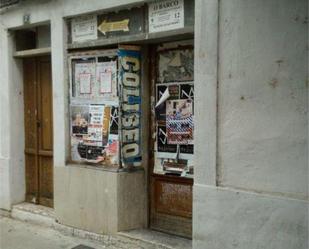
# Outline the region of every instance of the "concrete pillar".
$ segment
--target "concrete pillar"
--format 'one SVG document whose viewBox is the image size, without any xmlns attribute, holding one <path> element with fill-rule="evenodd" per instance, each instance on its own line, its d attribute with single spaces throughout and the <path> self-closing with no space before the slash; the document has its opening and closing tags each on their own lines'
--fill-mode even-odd
<svg viewBox="0 0 309 249">
<path fill-rule="evenodd" d="M 66 24 L 64 20 L 61 16 L 52 16 L 51 23 L 51 29 L 52 71 L 53 100 L 53 113 L 54 145 L 54 167 L 65 166 L 69 151 L 70 146 L 69 143 L 69 120 L 68 103 L 69 85 L 67 69 L 66 44 L 67 46 L 67 29 Z"/>
<path fill-rule="evenodd" d="M 209 185 L 216 186 L 216 172 L 217 138 L 217 68 L 218 26 L 218 0 L 196 0 L 195 5 L 195 73 L 194 77 L 195 91 L 195 149 L 195 162 L 194 185 Z"/>
<path fill-rule="evenodd" d="M 9 104 L 8 88 L 9 90 L 8 81 L 8 53 L 7 48 L 9 41 L 8 33 L 4 26 L 0 23 L 0 53 L 2 65 L 0 68 L 1 81 L 0 102 L 0 157 L 0 190 L 0 208 L 10 210 L 10 184 L 9 161 L 9 149 L 10 145 L 9 130 L 9 120 L 7 117 L 8 112 L 7 108 Z"/>
</svg>

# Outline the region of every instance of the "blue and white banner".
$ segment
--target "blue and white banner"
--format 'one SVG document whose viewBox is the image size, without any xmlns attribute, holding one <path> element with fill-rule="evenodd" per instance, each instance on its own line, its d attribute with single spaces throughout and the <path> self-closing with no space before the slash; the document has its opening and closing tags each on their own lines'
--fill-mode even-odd
<svg viewBox="0 0 309 249">
<path fill-rule="evenodd" d="M 137 166 L 141 165 L 141 89 L 141 68 L 140 51 L 139 47 L 131 46 L 120 47 L 118 51 L 119 67 L 119 86 L 120 108 L 121 121 L 120 132 L 121 161 L 123 167 Z"/>
</svg>

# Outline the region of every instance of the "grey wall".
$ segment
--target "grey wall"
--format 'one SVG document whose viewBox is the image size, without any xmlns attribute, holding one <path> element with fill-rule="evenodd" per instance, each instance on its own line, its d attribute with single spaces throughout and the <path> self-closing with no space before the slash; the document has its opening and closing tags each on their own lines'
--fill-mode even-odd
<svg viewBox="0 0 309 249">
<path fill-rule="evenodd" d="M 207 123 L 204 130 L 198 129 L 195 134 L 198 140 L 196 160 L 197 174 L 194 187 L 193 248 L 210 249 L 229 248 L 246 248 L 303 249 L 308 248 L 308 129 L 307 119 L 308 103 L 308 1 L 304 0 L 293 1 L 285 0 L 197 0 L 196 9 L 195 43 L 196 55 L 196 104 L 196 128 L 202 127 L 201 121 Z M 214 148 L 209 143 L 214 143 L 218 146 Z M 214 111 L 213 103 L 217 104 Z"/>
</svg>

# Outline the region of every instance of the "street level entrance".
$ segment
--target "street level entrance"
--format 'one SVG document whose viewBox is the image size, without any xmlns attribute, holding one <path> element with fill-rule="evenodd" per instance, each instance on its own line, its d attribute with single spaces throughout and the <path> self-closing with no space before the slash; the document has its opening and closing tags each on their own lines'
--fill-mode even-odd
<svg viewBox="0 0 309 249">
<path fill-rule="evenodd" d="M 158 44 L 152 48 L 151 56 L 152 60 L 151 65 L 151 95 L 155 102 L 154 110 L 152 111 L 151 122 L 151 129 L 150 134 L 155 134 L 151 139 L 150 147 L 153 152 L 151 155 L 150 190 L 150 228 L 157 230 L 190 238 L 192 237 L 192 199 L 193 171 L 194 163 L 193 159 L 194 149 L 194 90 L 194 57 L 193 40 L 185 40 L 181 41 Z"/>
<path fill-rule="evenodd" d="M 23 60 L 24 79 L 24 114 L 25 136 L 25 156 L 26 178 L 26 201 L 29 202 L 46 206 L 53 207 L 53 138 L 52 105 L 52 91 L 51 68 L 51 63 L 50 56 L 46 56 L 42 57 L 28 58 Z"/>
</svg>

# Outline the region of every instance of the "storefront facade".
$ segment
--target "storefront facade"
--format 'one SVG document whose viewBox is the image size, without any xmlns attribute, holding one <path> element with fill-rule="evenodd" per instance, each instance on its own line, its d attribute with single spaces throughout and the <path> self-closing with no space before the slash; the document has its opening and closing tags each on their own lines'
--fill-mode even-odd
<svg viewBox="0 0 309 249">
<path fill-rule="evenodd" d="M 23 1 L 2 11 L 0 15 L 1 95 L 0 155 L 1 209 L 11 210 L 12 205 L 25 201 L 53 207 L 58 223 L 101 234 L 112 234 L 130 229 L 149 228 L 193 239 L 193 248 L 228 248 L 231 244 L 237 248 L 257 248 L 268 244 L 272 248 L 306 248 L 308 229 L 307 109 L 308 105 L 308 44 L 307 1 L 250 1 L 185 0 L 147 1 L 74 1 Z"/>
</svg>

